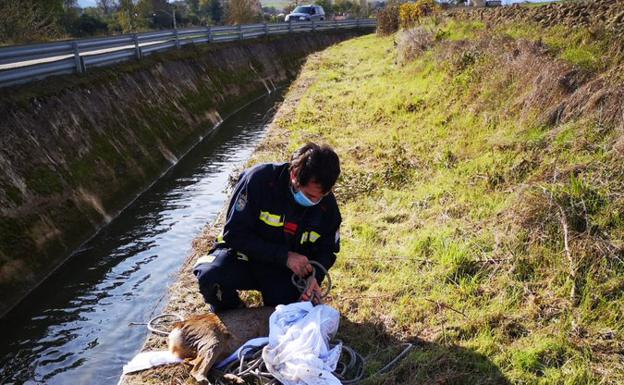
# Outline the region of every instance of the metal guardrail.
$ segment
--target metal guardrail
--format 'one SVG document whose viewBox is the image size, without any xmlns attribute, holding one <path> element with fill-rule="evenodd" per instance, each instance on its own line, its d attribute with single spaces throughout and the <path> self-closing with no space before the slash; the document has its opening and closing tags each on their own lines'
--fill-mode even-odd
<svg viewBox="0 0 624 385">
<path fill-rule="evenodd" d="M 102 38 L 80 39 L 48 43 L 4 47 L 0 49 L 0 87 L 24 83 L 54 75 L 86 72 L 93 67 L 104 66 L 132 59 L 139 59 L 152 53 L 180 47 L 184 45 L 234 41 L 278 34 L 355 28 L 376 26 L 376 19 L 354 19 L 356 20 L 294 22 L 271 24 L 255 24 L 232 26 L 213 26 L 130 34 Z"/>
</svg>

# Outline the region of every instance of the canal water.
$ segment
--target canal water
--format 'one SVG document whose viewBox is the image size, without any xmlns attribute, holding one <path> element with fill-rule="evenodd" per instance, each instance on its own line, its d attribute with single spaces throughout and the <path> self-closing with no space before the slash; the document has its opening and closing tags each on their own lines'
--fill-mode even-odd
<svg viewBox="0 0 624 385">
<path fill-rule="evenodd" d="M 272 118 L 276 105 L 281 99 L 281 93 L 277 92 L 257 100 L 227 119 L 108 225 L 74 254 L 72 258 L 13 311 L 0 321 L 0 384 L 28 384 L 65 385 L 74 384 L 107 385 L 117 383 L 123 365 L 137 353 L 146 337 L 147 331 L 143 326 L 128 326 L 132 322 L 143 322 L 160 313 L 166 301 L 166 292 L 189 253 L 192 241 L 205 225 L 212 222 L 225 204 L 229 176 L 243 165 L 264 135 L 266 126 Z"/>
</svg>

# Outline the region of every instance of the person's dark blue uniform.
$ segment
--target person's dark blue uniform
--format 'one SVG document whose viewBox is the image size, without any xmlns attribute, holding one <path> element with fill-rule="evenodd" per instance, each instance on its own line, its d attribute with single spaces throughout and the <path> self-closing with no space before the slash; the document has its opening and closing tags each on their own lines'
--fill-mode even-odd
<svg viewBox="0 0 624 385">
<path fill-rule="evenodd" d="M 219 310 L 239 307 L 242 303 L 236 290 L 260 290 L 265 306 L 291 303 L 299 300 L 300 294 L 291 282 L 292 271 L 287 267 L 288 252 L 293 251 L 318 262 L 328 269 L 334 264 L 339 247 L 339 229 L 341 218 L 334 195 L 330 192 L 316 205 L 307 208 L 296 202 L 291 191 L 289 163 L 277 164 L 262 164 L 245 171 L 241 174 L 229 205 L 223 233 L 209 255 L 199 259 L 194 269 L 194 273 L 198 280 L 200 291 L 207 303 Z M 317 280 L 319 285 L 324 277 L 317 270 Z"/>
</svg>

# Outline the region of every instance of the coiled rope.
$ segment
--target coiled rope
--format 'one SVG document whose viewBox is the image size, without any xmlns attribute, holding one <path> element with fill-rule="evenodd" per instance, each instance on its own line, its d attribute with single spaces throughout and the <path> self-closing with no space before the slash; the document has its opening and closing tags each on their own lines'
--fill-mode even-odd
<svg viewBox="0 0 624 385">
<path fill-rule="evenodd" d="M 246 384 L 251 383 L 261 385 L 276 385 L 280 383 L 268 370 L 262 357 L 262 353 L 264 346 L 248 346 L 241 349 L 238 356 L 238 360 L 232 362 L 225 367 L 218 370 L 213 368 L 211 381 L 216 385 Z M 376 372 L 368 376 L 365 376 L 364 369 L 366 360 L 357 352 L 353 349 L 346 345 L 342 344 L 342 353 L 336 369 L 333 373 L 343 385 L 355 385 L 364 379 L 386 373 L 408 354 L 413 348 L 413 344 L 409 343 L 405 343 L 401 352 L 393 359 Z M 337 345 L 334 343 L 329 347 L 332 348 Z"/>
<path fill-rule="evenodd" d="M 177 314 L 164 314 L 152 318 L 147 324 L 147 328 L 153 333 L 157 335 L 164 336 L 168 336 L 170 331 L 166 331 L 161 329 L 156 325 L 158 320 L 166 320 L 160 322 L 163 324 L 171 323 L 175 322 L 184 321 L 183 317 Z"/>
</svg>

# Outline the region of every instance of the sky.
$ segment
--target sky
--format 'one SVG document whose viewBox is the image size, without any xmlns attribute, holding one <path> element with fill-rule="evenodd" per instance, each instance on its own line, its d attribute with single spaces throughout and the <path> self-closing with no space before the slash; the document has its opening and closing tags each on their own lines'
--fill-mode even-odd
<svg viewBox="0 0 624 385">
<path fill-rule="evenodd" d="M 92 7 L 96 5 L 96 0 L 78 0 L 78 2 L 79 6 L 84 8 L 87 7 Z"/>
</svg>

